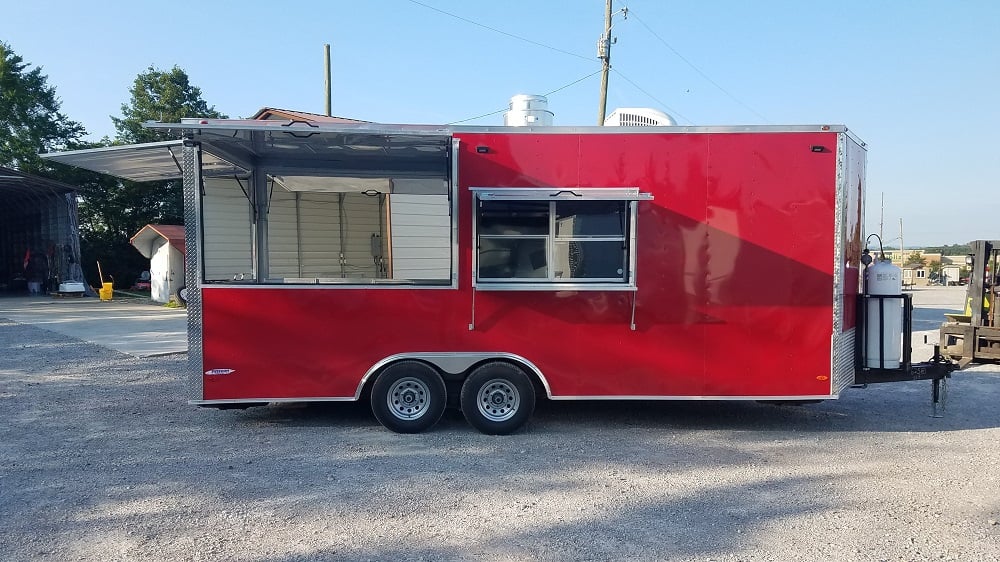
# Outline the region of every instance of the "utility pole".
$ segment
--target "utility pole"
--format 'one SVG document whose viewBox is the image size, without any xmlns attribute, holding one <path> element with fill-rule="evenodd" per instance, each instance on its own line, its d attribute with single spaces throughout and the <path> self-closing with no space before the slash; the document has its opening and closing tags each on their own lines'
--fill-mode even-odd
<svg viewBox="0 0 1000 562">
<path fill-rule="evenodd" d="M 599 109 L 598 126 L 603 126 L 606 115 L 606 104 L 607 98 L 608 78 L 610 66 L 610 53 L 612 41 L 611 37 L 612 17 L 612 0 L 606 0 L 605 19 L 605 27 L 604 32 L 599 41 L 598 46 L 598 57 L 602 62 L 601 87 Z"/>
<path fill-rule="evenodd" d="M 899 219 L 900 229 L 900 233 L 899 237 L 900 241 L 900 247 L 901 263 L 905 265 L 906 257 L 904 254 L 903 231 L 903 219 L 901 218 Z"/>
<path fill-rule="evenodd" d="M 332 92 L 331 69 L 330 45 L 325 43 L 325 115 L 332 116 Z"/>
<path fill-rule="evenodd" d="M 606 0 L 605 19 L 605 28 L 604 33 L 598 42 L 598 57 L 602 62 L 602 77 L 599 109 L 598 126 L 603 126 L 606 115 L 606 109 L 608 78 L 610 67 L 610 53 L 611 45 L 615 43 L 616 39 L 611 36 L 612 22 L 613 16 L 621 12 L 623 19 L 627 19 L 628 11 L 627 7 L 622 8 L 619 12 L 612 13 L 612 0 Z"/>
<path fill-rule="evenodd" d="M 884 241 L 884 235 L 883 231 L 884 223 L 884 192 L 882 192 L 881 197 L 881 207 L 879 229 L 879 236 L 880 240 Z"/>
</svg>

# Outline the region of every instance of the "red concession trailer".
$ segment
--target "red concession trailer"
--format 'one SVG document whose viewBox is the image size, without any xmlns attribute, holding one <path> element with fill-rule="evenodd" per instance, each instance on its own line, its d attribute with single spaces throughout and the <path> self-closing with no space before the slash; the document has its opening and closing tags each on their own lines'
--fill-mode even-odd
<svg viewBox="0 0 1000 562">
<path fill-rule="evenodd" d="M 186 215 L 186 266 L 191 400 L 201 406 L 240 407 L 276 402 L 369 400 L 379 421 L 396 432 L 419 432 L 435 424 L 448 404 L 460 407 L 472 425 L 486 433 L 508 433 L 527 421 L 538 395 L 554 400 L 744 400 L 799 401 L 833 399 L 854 383 L 940 377 L 914 373 L 907 354 L 895 370 L 863 365 L 858 341 L 862 258 L 866 149 L 844 126 L 740 127 L 454 127 L 211 120 L 148 126 L 177 131 L 179 141 L 50 155 L 53 159 L 139 181 L 183 178 Z"/>
</svg>

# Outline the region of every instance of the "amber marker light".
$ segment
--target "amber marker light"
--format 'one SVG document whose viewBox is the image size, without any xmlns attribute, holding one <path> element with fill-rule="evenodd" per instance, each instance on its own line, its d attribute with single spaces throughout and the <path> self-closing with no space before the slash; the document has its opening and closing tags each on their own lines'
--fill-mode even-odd
<svg viewBox="0 0 1000 562">
<path fill-rule="evenodd" d="M 825 381 L 829 379 L 829 377 L 825 375 L 820 375 L 815 378 L 820 381 Z"/>
</svg>

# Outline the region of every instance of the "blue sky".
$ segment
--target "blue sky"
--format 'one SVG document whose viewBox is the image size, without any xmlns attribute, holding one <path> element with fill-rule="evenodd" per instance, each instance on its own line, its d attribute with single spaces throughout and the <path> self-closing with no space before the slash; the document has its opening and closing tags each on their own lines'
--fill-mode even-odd
<svg viewBox="0 0 1000 562">
<path fill-rule="evenodd" d="M 832 2 L 615 0 L 615 9 L 628 5 L 630 18 L 615 17 L 608 109 L 641 106 L 661 108 L 683 124 L 714 125 L 844 123 L 868 144 L 867 224 L 870 232 L 878 230 L 880 199 L 884 193 L 887 244 L 898 245 L 899 219 L 903 218 L 906 247 L 1000 237 L 1000 158 L 992 139 L 1000 128 L 1000 1 L 845 1 Z M 135 1 L 58 1 L 8 2 L 0 22 L 0 38 L 33 65 L 41 66 L 63 101 L 63 111 L 97 138 L 114 133 L 110 115 L 119 115 L 133 78 L 149 66 L 183 68 L 211 105 L 233 117 L 247 117 L 263 106 L 323 112 L 323 43 L 333 44 L 333 114 L 381 122 L 448 123 L 504 108 L 513 93 L 548 93 L 599 70 L 595 46 L 603 27 L 604 0 L 479 2 L 450 0 L 419 0 L 424 4 L 551 47 L 547 48 L 491 31 L 407 0 L 284 2 L 173 1 L 167 4 Z M 599 76 L 595 75 L 548 97 L 557 125 L 594 125 L 597 121 Z M 467 124 L 501 125 L 500 113 Z"/>
</svg>

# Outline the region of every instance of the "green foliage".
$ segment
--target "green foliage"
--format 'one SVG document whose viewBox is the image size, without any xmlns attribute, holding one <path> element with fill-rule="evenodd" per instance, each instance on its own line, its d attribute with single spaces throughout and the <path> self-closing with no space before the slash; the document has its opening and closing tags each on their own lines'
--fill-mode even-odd
<svg viewBox="0 0 1000 562">
<path fill-rule="evenodd" d="M 925 265 L 927 260 L 922 256 L 920 252 L 915 251 L 909 254 L 905 260 L 904 265 L 917 265 L 921 266 Z"/>
<path fill-rule="evenodd" d="M 946 245 L 934 247 L 928 247 L 924 249 L 928 253 L 939 253 L 946 256 L 965 255 L 971 253 L 972 251 L 971 247 L 967 244 L 955 244 L 953 245 Z"/>
<path fill-rule="evenodd" d="M 150 263 L 130 243 L 130 238 L 146 224 L 183 224 L 183 205 L 182 184 L 180 180 L 148 183 L 139 183 L 101 176 L 97 178 L 80 178 L 89 188 L 80 191 L 83 196 L 79 209 L 82 260 L 87 279 L 97 279 L 95 262 L 100 260 L 105 277 L 114 276 L 117 287 L 129 287 L 142 270 L 148 269 Z M 130 90 L 130 103 L 122 105 L 122 116 L 113 120 L 117 130 L 115 143 L 141 143 L 177 139 L 177 134 L 141 128 L 141 123 L 148 121 L 178 122 L 183 117 L 226 118 L 202 99 L 200 89 L 191 85 L 187 73 L 175 66 L 169 71 L 161 71 L 151 67 L 137 76 Z M 106 138 L 103 144 L 113 144 Z"/>
<path fill-rule="evenodd" d="M 130 89 L 130 102 L 121 106 L 122 117 L 112 117 L 117 131 L 117 141 L 123 143 L 141 143 L 177 139 L 176 133 L 142 128 L 142 123 L 147 121 L 178 122 L 183 118 L 227 118 L 202 99 L 200 88 L 191 85 L 189 78 L 185 71 L 176 66 L 168 71 L 162 71 L 150 66 L 146 71 L 138 75 Z"/>
<path fill-rule="evenodd" d="M 61 148 L 78 139 L 85 133 L 82 125 L 67 118 L 59 111 L 61 103 L 56 96 L 55 89 L 47 83 L 48 77 L 42 74 L 40 66 L 29 70 L 29 65 L 5 43 L 0 42 L 0 133 L 0 165 L 16 168 L 23 171 L 34 173 L 45 172 L 48 168 L 39 157 L 38 153 Z"/>
</svg>

